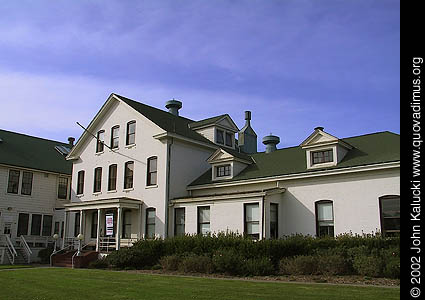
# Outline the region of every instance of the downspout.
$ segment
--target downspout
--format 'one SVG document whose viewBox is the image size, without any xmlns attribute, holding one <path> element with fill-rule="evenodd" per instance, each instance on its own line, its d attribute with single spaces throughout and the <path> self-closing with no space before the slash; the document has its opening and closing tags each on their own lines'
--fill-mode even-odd
<svg viewBox="0 0 425 300">
<path fill-rule="evenodd" d="M 169 205 L 170 189 L 171 159 L 171 147 L 173 143 L 173 138 L 171 138 L 170 141 L 167 141 L 167 169 L 166 184 L 166 188 L 165 209 L 165 238 L 167 238 L 169 233 Z"/>
<path fill-rule="evenodd" d="M 265 239 L 265 205 L 264 207 L 265 203 L 265 196 L 262 196 L 262 239 Z"/>
</svg>

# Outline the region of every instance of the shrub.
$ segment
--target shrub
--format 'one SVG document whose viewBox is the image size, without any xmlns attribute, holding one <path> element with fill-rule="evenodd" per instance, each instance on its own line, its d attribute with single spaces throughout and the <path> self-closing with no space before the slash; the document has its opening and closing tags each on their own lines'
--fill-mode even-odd
<svg viewBox="0 0 425 300">
<path fill-rule="evenodd" d="M 178 268 L 181 261 L 181 259 L 179 256 L 175 255 L 171 255 L 169 256 L 165 256 L 160 259 L 160 264 L 162 268 L 163 269 L 169 271 L 176 271 Z"/>
<path fill-rule="evenodd" d="M 215 270 L 220 273 L 223 273 L 231 275 L 242 275 L 246 273 L 244 269 L 245 265 L 245 259 L 238 253 L 233 249 L 222 249 L 224 250 L 219 250 L 215 252 L 212 258 L 213 265 Z"/>
<path fill-rule="evenodd" d="M 51 255 L 53 251 L 53 247 L 48 247 L 43 249 L 38 252 L 38 257 L 40 258 L 40 262 L 46 264 L 50 263 L 50 255 Z"/>
<path fill-rule="evenodd" d="M 178 267 L 178 270 L 184 272 L 205 273 L 211 273 L 214 271 L 214 267 L 212 261 L 210 257 L 206 256 L 192 254 L 182 258 Z"/>
<path fill-rule="evenodd" d="M 98 259 L 89 263 L 88 268 L 97 269 L 105 269 L 109 267 L 109 264 L 106 258 L 101 258 L 99 259 Z"/>
<path fill-rule="evenodd" d="M 383 251 L 383 258 L 385 262 L 385 265 L 383 271 L 383 275 L 384 277 L 393 278 L 400 278 L 400 252 L 399 248 L 394 247 Z"/>
<path fill-rule="evenodd" d="M 318 273 L 325 275 L 332 275 L 330 276 L 339 275 L 344 275 L 352 273 L 352 269 L 351 265 L 348 260 L 341 255 L 335 254 L 330 255 L 320 255 L 316 256 L 318 268 Z"/>
<path fill-rule="evenodd" d="M 258 258 L 250 259 L 246 260 L 245 265 L 245 270 L 247 275 L 261 276 L 265 276 L 274 274 L 275 273 L 275 269 L 273 264 L 270 258 L 262 257 L 264 258 Z"/>
<path fill-rule="evenodd" d="M 318 273 L 318 265 L 317 260 L 315 256 L 297 256 L 292 258 L 285 258 L 280 261 L 279 269 L 281 274 L 288 275 L 313 275 Z"/>
</svg>

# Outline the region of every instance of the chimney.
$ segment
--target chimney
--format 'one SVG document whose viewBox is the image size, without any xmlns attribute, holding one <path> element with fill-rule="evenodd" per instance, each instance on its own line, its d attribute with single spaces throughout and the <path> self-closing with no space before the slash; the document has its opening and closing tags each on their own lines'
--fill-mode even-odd
<svg viewBox="0 0 425 300">
<path fill-rule="evenodd" d="M 74 145 L 75 138 L 73 137 L 68 137 L 69 146 L 71 149 Z"/>
<path fill-rule="evenodd" d="M 238 136 L 238 144 L 240 148 L 241 151 L 250 154 L 256 153 L 257 151 L 257 136 L 255 132 L 252 128 L 250 123 L 251 119 L 251 111 L 245 111 L 245 118 L 246 122 L 244 127 L 239 131 Z"/>
<path fill-rule="evenodd" d="M 280 138 L 271 134 L 267 136 L 265 136 L 262 140 L 262 142 L 265 146 L 266 144 L 266 153 L 271 153 L 277 150 L 276 145 L 280 142 Z"/>
<path fill-rule="evenodd" d="M 168 101 L 167 101 L 165 106 L 168 110 L 168 112 L 176 116 L 179 116 L 179 109 L 183 108 L 182 107 L 182 102 L 181 102 L 177 100 L 173 99 Z"/>
</svg>

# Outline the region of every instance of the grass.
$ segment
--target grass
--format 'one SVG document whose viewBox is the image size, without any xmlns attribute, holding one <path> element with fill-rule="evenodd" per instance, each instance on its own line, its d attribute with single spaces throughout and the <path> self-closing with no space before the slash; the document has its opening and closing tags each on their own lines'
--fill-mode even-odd
<svg viewBox="0 0 425 300">
<path fill-rule="evenodd" d="M 28 268 L 32 268 L 32 266 L 30 265 L 0 265 L 0 270 L 7 269 L 15 269 Z"/>
<path fill-rule="evenodd" d="M 264 282 L 169 276 L 99 270 L 52 268 L 29 269 L 15 270 L 0 272 L 1 291 L 0 299 L 31 299 L 35 300 L 60 299 L 86 299 L 171 299 L 175 300 L 184 299 L 221 299 L 225 300 L 242 299 L 246 300 L 253 299 L 325 299 L 329 300 L 334 299 L 342 300 L 347 299 L 372 300 L 381 299 L 400 299 L 400 288 L 364 287 L 322 284 L 302 284 L 271 282 Z"/>
</svg>

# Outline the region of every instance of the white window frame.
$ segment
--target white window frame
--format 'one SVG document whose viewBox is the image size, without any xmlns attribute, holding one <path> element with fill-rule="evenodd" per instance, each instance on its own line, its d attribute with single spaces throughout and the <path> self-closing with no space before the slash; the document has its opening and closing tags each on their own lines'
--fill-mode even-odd
<svg viewBox="0 0 425 300">
<path fill-rule="evenodd" d="M 320 168 L 336 166 L 337 164 L 337 148 L 336 144 L 331 146 L 327 145 L 328 146 L 317 147 L 306 150 L 306 154 L 307 168 L 310 169 Z M 313 160 L 312 159 L 313 152 L 328 151 L 328 150 L 332 150 L 333 158 L 334 159 L 330 162 L 319 163 L 313 164 Z"/>
</svg>

